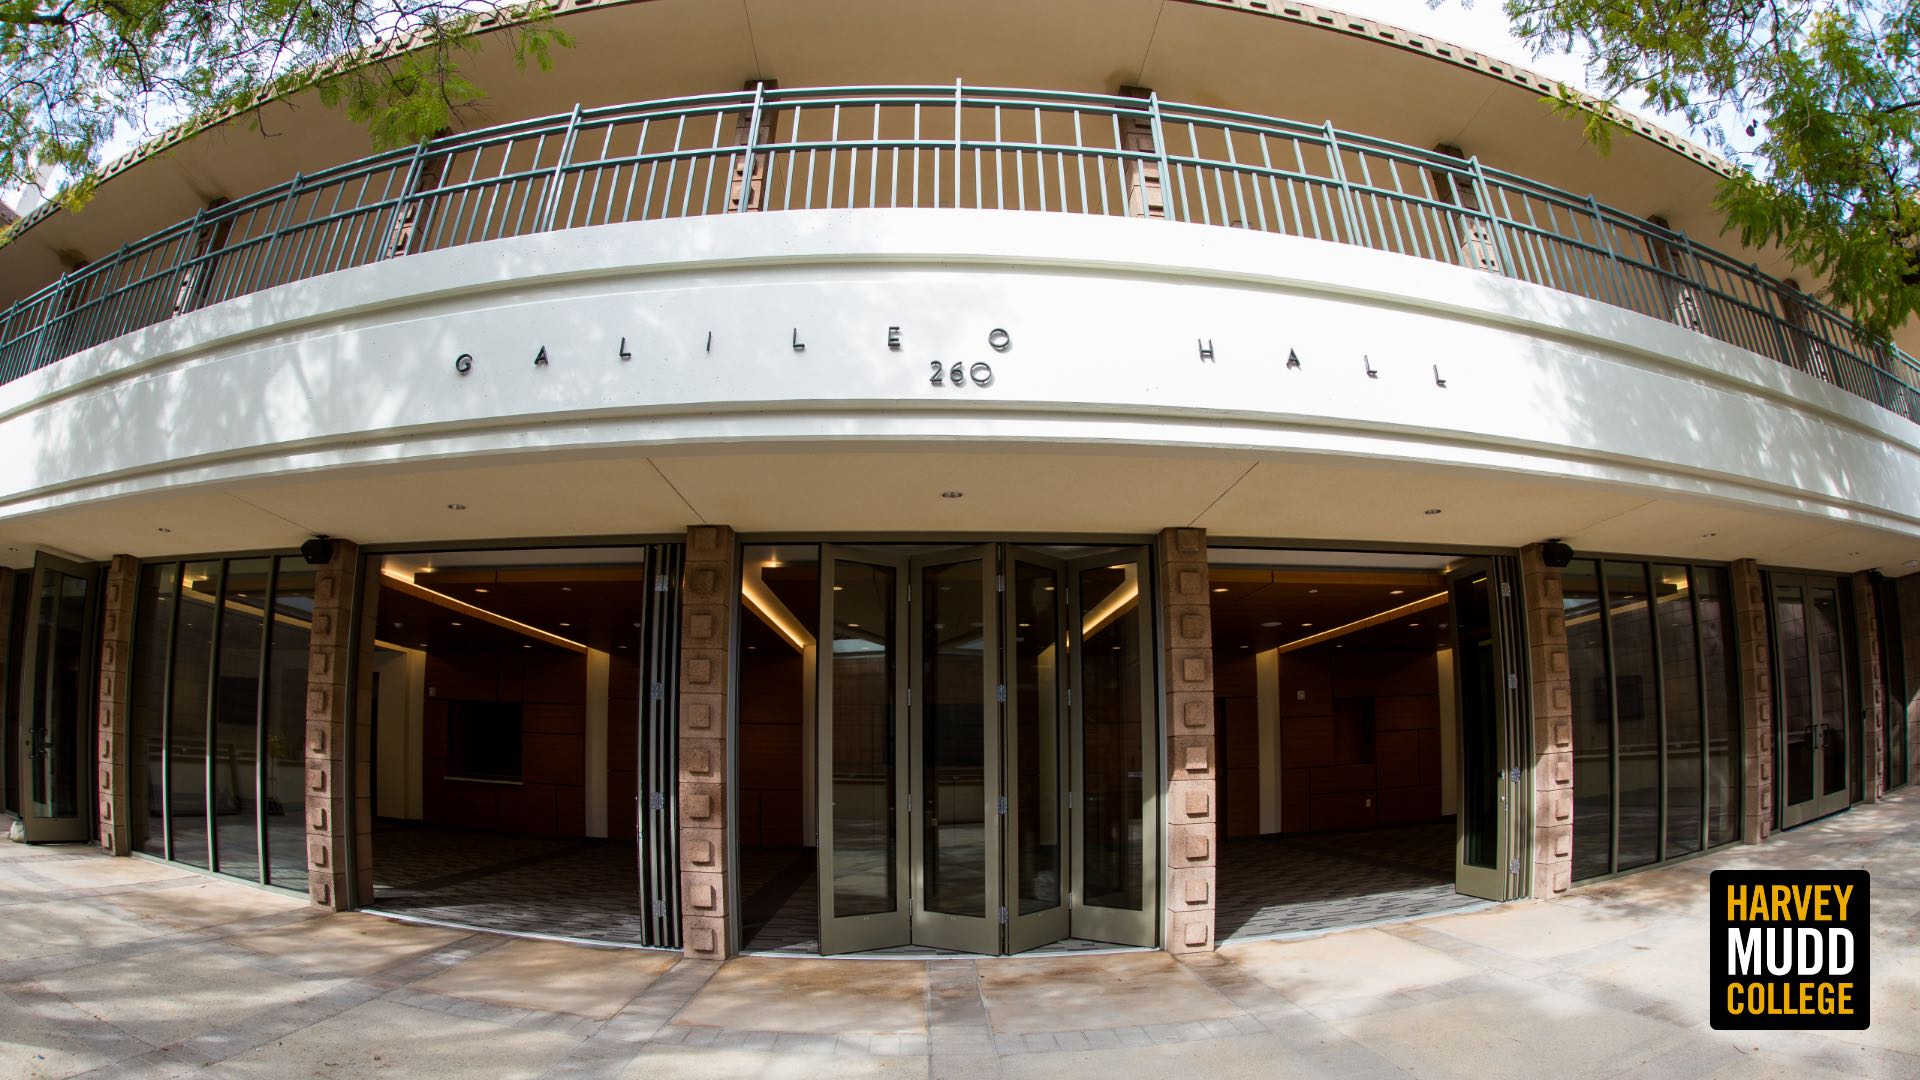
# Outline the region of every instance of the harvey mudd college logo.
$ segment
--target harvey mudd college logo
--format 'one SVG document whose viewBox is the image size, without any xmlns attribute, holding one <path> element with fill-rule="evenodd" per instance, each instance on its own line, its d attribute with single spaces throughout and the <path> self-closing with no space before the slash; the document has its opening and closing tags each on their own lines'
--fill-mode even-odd
<svg viewBox="0 0 1920 1080">
<path fill-rule="evenodd" d="M 1864 871 L 1714 871 L 1711 875 L 1710 925 L 1711 929 L 1710 1026 L 1720 1030 L 1763 1029 L 1862 1030 L 1870 1024 L 1869 874 Z"/>
</svg>

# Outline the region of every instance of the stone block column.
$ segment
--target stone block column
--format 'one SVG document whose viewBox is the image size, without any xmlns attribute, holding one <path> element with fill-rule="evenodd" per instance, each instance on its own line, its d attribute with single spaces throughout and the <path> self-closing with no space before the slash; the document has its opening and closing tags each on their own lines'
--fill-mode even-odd
<svg viewBox="0 0 1920 1080">
<path fill-rule="evenodd" d="M 113 556 L 103 584 L 104 603 L 100 627 L 101 643 L 97 749 L 98 755 L 98 845 L 112 855 L 123 856 L 131 852 L 129 799 L 132 750 L 129 740 L 129 715 L 131 707 L 132 646 L 140 563 L 130 555 Z"/>
<path fill-rule="evenodd" d="M 1865 802 L 1877 802 L 1888 788 L 1885 718 L 1891 694 L 1885 683 L 1876 594 L 1872 580 L 1866 572 L 1852 574 L 1851 582 L 1860 662 L 1867 677 L 1863 686 L 1864 700 L 1863 743 L 1856 765 L 1864 770 L 1863 794 Z"/>
<path fill-rule="evenodd" d="M 1539 543 L 1522 548 L 1520 561 L 1531 675 L 1533 810 L 1531 845 L 1531 894 L 1542 900 L 1562 894 L 1570 887 L 1574 796 L 1570 666 L 1563 603 L 1563 584 L 1560 569 L 1545 566 Z"/>
<path fill-rule="evenodd" d="M 1166 678 L 1165 699 L 1168 775 L 1164 813 L 1168 830 L 1165 947 L 1175 953 L 1211 951 L 1215 946 L 1218 771 L 1213 692 L 1213 665 L 1206 539 L 1204 529 L 1172 528 L 1160 532 L 1157 548 L 1159 578 L 1162 590 L 1162 637 Z"/>
<path fill-rule="evenodd" d="M 701 525 L 688 530 L 682 597 L 679 678 L 678 798 L 681 859 L 680 893 L 683 952 L 690 958 L 723 959 L 732 954 L 732 941 L 727 872 L 728 835 L 727 762 L 731 644 L 730 637 L 738 581 L 734 530 L 724 526 Z"/>
<path fill-rule="evenodd" d="M 365 732 L 358 740 L 349 739 L 357 693 L 348 680 L 351 657 L 353 605 L 359 561 L 358 545 L 336 539 L 331 560 L 316 568 L 314 604 L 310 637 L 306 726 L 306 782 L 305 799 L 310 900 L 316 905 L 338 911 L 352 908 L 357 900 L 349 891 L 347 861 L 354 833 L 363 833 L 358 848 L 363 859 L 370 859 L 370 817 L 365 822 L 348 800 L 349 778 L 356 766 L 348 751 L 356 740 L 361 756 L 367 752 Z M 371 874 L 360 873 L 358 903 L 371 900 Z M 366 770 L 361 770 L 353 786 L 363 803 L 369 799 Z"/>
<path fill-rule="evenodd" d="M 1731 568 L 1733 618 L 1736 631 L 1736 661 L 1738 670 L 1742 739 L 1743 842 L 1750 844 L 1762 843 L 1772 831 L 1774 818 L 1774 732 L 1769 638 L 1767 628 L 1765 590 L 1757 561 L 1748 559 L 1735 562 Z"/>
</svg>

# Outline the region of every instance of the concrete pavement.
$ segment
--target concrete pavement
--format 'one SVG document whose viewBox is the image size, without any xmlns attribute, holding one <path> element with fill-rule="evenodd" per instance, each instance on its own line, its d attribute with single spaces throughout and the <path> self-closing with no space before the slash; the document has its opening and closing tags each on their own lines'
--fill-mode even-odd
<svg viewBox="0 0 1920 1080">
<path fill-rule="evenodd" d="M 0 844 L 0 1077 L 130 1076 L 339 1077 L 956 1077 L 1432 1076 L 1436 1077 L 1920 1077 L 1920 793 L 1862 807 L 1767 842 L 1534 902 L 1293 941 L 1247 943 L 1181 962 L 1164 953 L 941 961 L 744 958 L 717 965 L 662 953 L 591 948 L 317 912 L 301 900 L 143 860 L 108 858 L 87 848 Z M 1873 1021 L 1864 1033 L 1717 1033 L 1706 1027 L 1707 873 L 1727 868 L 1865 868 L 1873 874 Z"/>
</svg>

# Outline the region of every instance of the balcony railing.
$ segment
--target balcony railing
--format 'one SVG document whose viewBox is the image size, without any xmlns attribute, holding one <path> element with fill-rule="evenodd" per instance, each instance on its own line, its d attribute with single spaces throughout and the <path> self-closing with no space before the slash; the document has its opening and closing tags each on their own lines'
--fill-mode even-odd
<svg viewBox="0 0 1920 1080">
<path fill-rule="evenodd" d="M 7 381 L 114 337 L 223 300 L 375 261 L 505 237 L 610 223 L 789 209 L 943 207 L 1143 217 L 1252 229 L 1384 250 L 1520 279 L 1667 320 L 1787 364 L 1909 418 L 1920 416 L 1920 366 L 1903 352 L 1870 347 L 1845 317 L 1779 280 L 1691 240 L 1683 233 L 1478 162 L 1312 124 L 1136 97 L 954 86 L 755 90 L 590 109 L 453 136 L 324 170 L 218 206 L 71 272 L 0 314 L 0 381 Z"/>
</svg>

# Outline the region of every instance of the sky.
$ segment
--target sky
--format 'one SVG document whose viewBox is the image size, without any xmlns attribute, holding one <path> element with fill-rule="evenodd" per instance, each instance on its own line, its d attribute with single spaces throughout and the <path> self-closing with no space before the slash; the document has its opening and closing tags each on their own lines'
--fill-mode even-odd
<svg viewBox="0 0 1920 1080">
<path fill-rule="evenodd" d="M 1526 66 L 1542 74 L 1577 87 L 1588 87 L 1582 63 L 1577 58 L 1556 54 L 1534 57 L 1530 49 L 1510 34 L 1500 0 L 1444 0 L 1431 8 L 1426 0 L 1321 0 L 1321 6 L 1448 40 L 1481 53 Z M 145 132 L 127 132 L 115 141 L 103 158 L 109 160 L 149 137 L 159 134 L 167 124 L 158 120 Z M 1688 126 L 1678 117 L 1663 116 L 1643 108 L 1636 110 L 1646 118 L 1684 136 Z M 0 190 L 0 200 L 17 209 L 30 207 L 39 199 L 13 190 Z"/>
</svg>

